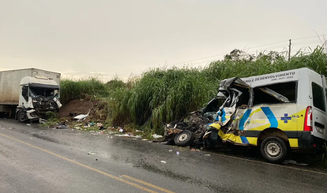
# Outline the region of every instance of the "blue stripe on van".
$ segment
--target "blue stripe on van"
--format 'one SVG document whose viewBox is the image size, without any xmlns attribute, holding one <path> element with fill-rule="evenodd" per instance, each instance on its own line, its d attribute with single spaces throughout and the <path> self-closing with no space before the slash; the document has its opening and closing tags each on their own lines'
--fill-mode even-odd
<svg viewBox="0 0 328 193">
<path fill-rule="evenodd" d="M 252 110 L 253 109 L 247 109 L 240 121 L 239 124 L 239 130 L 244 130 L 244 125 L 246 121 L 249 117 Z"/>
<path fill-rule="evenodd" d="M 240 136 L 241 139 L 243 144 L 249 144 L 249 143 L 246 137 L 244 136 Z"/>
<path fill-rule="evenodd" d="M 270 127 L 277 128 L 278 126 L 278 122 L 275 116 L 269 107 L 261 107 L 262 110 L 267 117 L 271 125 L 270 126 Z"/>
</svg>

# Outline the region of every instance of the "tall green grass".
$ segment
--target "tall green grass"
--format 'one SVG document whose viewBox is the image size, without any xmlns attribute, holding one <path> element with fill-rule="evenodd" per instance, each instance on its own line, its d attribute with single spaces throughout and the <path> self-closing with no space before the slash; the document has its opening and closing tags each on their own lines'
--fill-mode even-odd
<svg viewBox="0 0 328 193">
<path fill-rule="evenodd" d="M 80 79 L 79 81 L 75 81 L 67 79 L 65 79 L 61 80 L 60 86 L 61 92 L 60 90 L 61 96 L 61 103 L 64 104 L 68 103 L 70 100 L 77 99 L 82 99 L 86 97 L 87 96 L 108 96 L 108 88 L 100 81 L 95 78 L 88 78 L 86 79 Z"/>
<path fill-rule="evenodd" d="M 307 54 L 299 52 L 288 61 L 282 56 L 263 54 L 256 57 L 250 57 L 251 59 L 234 60 L 228 59 L 213 62 L 203 69 L 191 68 L 186 67 L 181 69 L 176 68 L 162 69 L 150 69 L 142 75 L 140 80 L 134 82 L 134 86 L 128 89 L 121 89 L 110 93 L 115 100 L 110 101 L 114 108 L 113 113 L 114 120 L 113 123 L 120 124 L 124 122 L 131 122 L 140 126 L 146 124 L 152 125 L 156 133 L 163 133 L 163 124 L 175 120 L 183 119 L 189 112 L 199 109 L 205 105 L 216 94 L 220 80 L 232 77 L 245 77 L 305 67 L 312 69 L 321 74 L 327 74 L 327 54 L 323 52 L 322 48 L 318 47 L 312 52 Z"/>
<path fill-rule="evenodd" d="M 327 74 L 327 54 L 323 52 L 323 48 L 319 47 L 309 53 L 299 52 L 288 61 L 284 56 L 271 52 L 241 59 L 231 57 L 227 57 L 223 60 L 216 61 L 203 68 L 191 68 L 185 67 L 180 69 L 175 67 L 169 68 L 162 68 L 150 69 L 142 74 L 141 78 L 124 82 L 117 77 L 105 84 L 93 78 L 79 81 L 65 80 L 61 80 L 61 100 L 64 104 L 73 99 L 83 98 L 88 95 L 95 95 L 105 97 L 108 111 L 107 119 L 113 126 L 120 126 L 132 124 L 144 127 L 152 127 L 154 132 L 161 134 L 163 132 L 163 124 L 176 120 L 182 119 L 190 112 L 201 108 L 216 94 L 218 89 L 220 80 L 233 77 L 245 77 L 287 70 L 299 68 L 303 67 L 307 67 L 321 74 Z"/>
</svg>

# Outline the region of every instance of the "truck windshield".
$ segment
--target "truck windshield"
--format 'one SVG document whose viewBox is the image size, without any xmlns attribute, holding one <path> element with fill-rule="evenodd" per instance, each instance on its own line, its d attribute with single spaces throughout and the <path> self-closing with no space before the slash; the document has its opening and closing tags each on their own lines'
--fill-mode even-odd
<svg viewBox="0 0 328 193">
<path fill-rule="evenodd" d="M 45 88 L 37 87 L 30 87 L 30 94 L 32 98 L 33 98 L 41 96 L 46 97 L 50 97 L 50 98 L 58 95 L 58 91 L 60 90 L 56 89 Z"/>
</svg>

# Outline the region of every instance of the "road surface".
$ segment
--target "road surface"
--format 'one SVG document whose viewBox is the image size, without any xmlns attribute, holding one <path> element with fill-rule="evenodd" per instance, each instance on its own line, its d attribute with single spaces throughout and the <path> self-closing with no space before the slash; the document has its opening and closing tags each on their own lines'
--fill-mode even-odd
<svg viewBox="0 0 328 193">
<path fill-rule="evenodd" d="M 54 192 L 76 193 L 93 192 L 164 192 L 168 193 L 177 192 L 185 193 L 228 192 L 290 192 L 298 192 L 315 193 L 327 191 L 327 176 L 325 171 L 309 171 L 305 166 L 296 168 L 283 165 L 270 164 L 265 162 L 200 151 L 191 151 L 186 148 L 182 148 L 149 142 L 134 138 L 127 138 L 93 132 L 89 132 L 72 129 L 58 129 L 39 127 L 35 124 L 30 125 L 18 123 L 14 120 L 0 119 L 0 193 L 19 192 L 26 193 L 45 192 L 49 193 Z"/>
</svg>

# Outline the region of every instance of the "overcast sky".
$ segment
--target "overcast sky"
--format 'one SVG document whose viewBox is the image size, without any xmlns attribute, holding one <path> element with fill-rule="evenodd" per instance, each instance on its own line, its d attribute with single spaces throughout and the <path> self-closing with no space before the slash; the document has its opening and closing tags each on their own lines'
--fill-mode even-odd
<svg viewBox="0 0 328 193">
<path fill-rule="evenodd" d="M 241 49 L 253 54 L 262 50 L 286 51 L 288 47 L 288 40 L 292 38 L 293 54 L 302 47 L 315 46 L 324 42 L 327 34 L 327 0 L 132 0 L 91 0 L 0 0 L 0 70 L 5 70 L 25 68 L 38 68 L 62 73 L 62 77 L 85 77 L 97 74 L 104 81 L 110 80 L 116 75 L 126 80 L 131 74 L 138 75 L 150 68 L 178 66 L 182 67 L 187 64 L 192 67 L 203 66 L 215 60 L 222 59 L 223 55 L 236 48 Z"/>
</svg>

